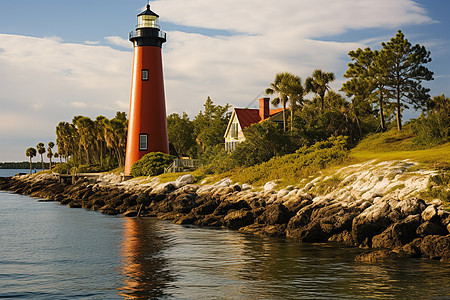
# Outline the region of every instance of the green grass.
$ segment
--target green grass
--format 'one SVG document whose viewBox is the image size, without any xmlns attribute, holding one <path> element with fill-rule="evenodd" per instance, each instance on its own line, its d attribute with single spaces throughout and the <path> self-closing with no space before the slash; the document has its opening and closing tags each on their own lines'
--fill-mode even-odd
<svg viewBox="0 0 450 300">
<path fill-rule="evenodd" d="M 373 134 L 364 139 L 352 150 L 346 152 L 337 142 L 334 146 L 330 141 L 328 147 L 315 146 L 300 149 L 295 153 L 279 157 L 275 157 L 268 161 L 251 167 L 239 167 L 221 174 L 213 175 L 207 174 L 205 167 L 189 173 L 193 174 L 196 179 L 195 183 L 199 183 L 206 179 L 206 184 L 216 182 L 226 177 L 231 178 L 234 182 L 251 184 L 256 187 L 264 185 L 267 181 L 276 180 L 280 189 L 289 185 L 297 185 L 304 179 L 319 176 L 331 176 L 326 184 L 317 186 L 318 192 L 324 193 L 340 184 L 340 179 L 333 175 L 343 167 L 372 160 L 376 162 L 410 159 L 420 165 L 411 167 L 410 171 L 421 169 L 446 169 L 450 167 L 450 143 L 444 144 L 426 149 L 413 143 L 415 136 L 406 125 L 404 130 L 400 132 L 394 129 L 384 133 Z M 172 173 L 158 176 L 161 182 L 175 181 L 179 176 L 188 173 Z"/>
</svg>

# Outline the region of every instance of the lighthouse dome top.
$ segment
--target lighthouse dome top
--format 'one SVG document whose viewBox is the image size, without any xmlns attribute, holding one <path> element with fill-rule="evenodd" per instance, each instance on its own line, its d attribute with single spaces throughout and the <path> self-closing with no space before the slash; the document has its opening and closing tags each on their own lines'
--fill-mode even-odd
<svg viewBox="0 0 450 300">
<path fill-rule="evenodd" d="M 159 15 L 150 10 L 150 6 L 148 3 L 147 6 L 146 10 L 138 14 L 138 23 L 136 27 L 137 28 L 160 28 L 158 20 L 159 19 Z"/>
<path fill-rule="evenodd" d="M 150 15 L 158 17 L 160 16 L 154 12 L 150 10 L 150 6 L 151 5 L 147 4 L 146 8 L 147 9 L 139 14 L 138 15 L 138 16 L 145 15 Z"/>
</svg>

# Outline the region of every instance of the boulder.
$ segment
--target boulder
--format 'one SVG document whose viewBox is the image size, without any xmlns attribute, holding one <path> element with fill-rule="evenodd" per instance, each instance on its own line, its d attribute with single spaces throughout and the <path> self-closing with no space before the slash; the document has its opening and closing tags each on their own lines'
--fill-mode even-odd
<svg viewBox="0 0 450 300">
<path fill-rule="evenodd" d="M 450 260 L 450 235 L 443 236 L 435 235 L 430 235 L 423 238 L 420 246 L 420 250 L 424 257 L 428 257 L 432 259 L 439 259 L 443 260 L 448 261 Z"/>
<path fill-rule="evenodd" d="M 446 228 L 444 228 L 437 224 L 429 221 L 427 221 L 423 223 L 417 228 L 416 234 L 420 236 L 435 235 L 445 235 L 448 233 L 447 232 Z"/>
<path fill-rule="evenodd" d="M 185 214 L 190 212 L 196 205 L 195 200 L 195 195 L 193 194 L 187 194 L 183 193 L 179 195 L 173 200 L 173 211 Z"/>
<path fill-rule="evenodd" d="M 193 213 L 197 215 L 208 215 L 213 213 L 218 206 L 218 202 L 214 201 L 211 200 L 197 207 L 193 210 Z"/>
<path fill-rule="evenodd" d="M 370 241 L 374 235 L 380 234 L 389 226 L 392 221 L 389 217 L 391 210 L 390 205 L 386 202 L 380 202 L 373 205 L 366 209 L 360 214 L 353 219 L 352 226 L 352 234 L 355 241 L 360 245 L 367 237 Z"/>
<path fill-rule="evenodd" d="M 328 240 L 330 242 L 336 242 L 344 245 L 349 247 L 354 246 L 355 246 L 355 242 L 352 235 L 349 231 L 345 230 L 344 231 L 337 234 L 332 235 Z"/>
<path fill-rule="evenodd" d="M 291 214 L 289 210 L 282 204 L 273 204 L 266 207 L 266 208 L 261 215 L 257 218 L 256 222 L 260 224 L 274 225 L 279 224 L 283 224 L 288 223 L 291 217 Z"/>
<path fill-rule="evenodd" d="M 231 210 L 235 210 L 248 209 L 250 208 L 249 204 L 246 201 L 242 200 L 241 200 L 233 202 L 229 201 L 224 201 L 220 203 L 214 211 L 213 214 L 216 215 L 225 215 Z"/>
<path fill-rule="evenodd" d="M 181 176 L 176 179 L 176 183 L 179 185 L 183 185 L 182 186 L 193 183 L 195 181 L 195 177 L 191 174 L 186 174 Z"/>
<path fill-rule="evenodd" d="M 136 210 L 129 210 L 124 213 L 123 214 L 124 217 L 136 217 L 138 213 Z"/>
<path fill-rule="evenodd" d="M 401 247 L 410 242 L 414 239 L 416 234 L 416 230 L 420 223 L 420 215 L 415 215 L 409 216 L 402 221 L 397 223 L 392 224 L 384 231 L 380 234 L 373 237 L 372 240 L 372 247 L 375 248 L 392 249 L 396 248 Z"/>
<path fill-rule="evenodd" d="M 192 214 L 187 214 L 189 215 L 184 215 L 179 217 L 179 218 L 174 219 L 174 223 L 179 225 L 183 225 L 194 224 L 198 219 L 197 217 Z"/>
<path fill-rule="evenodd" d="M 146 193 L 139 193 L 136 199 L 136 203 L 140 205 L 146 206 L 150 205 L 151 201 L 149 195 Z"/>
<path fill-rule="evenodd" d="M 394 208 L 396 210 L 400 212 L 403 218 L 407 216 L 412 215 L 420 214 L 425 208 L 425 203 L 421 200 L 414 198 L 412 199 L 406 199 L 399 202 L 398 203 Z"/>
<path fill-rule="evenodd" d="M 423 221 L 436 221 L 439 219 L 436 208 L 434 205 L 429 205 L 422 213 L 422 217 Z"/>
<path fill-rule="evenodd" d="M 366 262 L 378 262 L 382 261 L 391 260 L 408 257 L 407 253 L 401 252 L 403 251 L 382 250 L 378 250 L 372 252 L 360 254 L 355 257 L 355 261 Z"/>
<path fill-rule="evenodd" d="M 271 191 L 275 189 L 277 185 L 275 181 L 270 181 L 266 183 L 263 188 L 264 190 L 264 192 Z"/>
<path fill-rule="evenodd" d="M 233 211 L 227 214 L 224 218 L 224 222 L 225 226 L 231 229 L 235 229 L 236 230 L 242 227 L 252 224 L 254 221 L 254 217 L 251 211 L 247 209 L 241 209 L 239 210 Z"/>
</svg>

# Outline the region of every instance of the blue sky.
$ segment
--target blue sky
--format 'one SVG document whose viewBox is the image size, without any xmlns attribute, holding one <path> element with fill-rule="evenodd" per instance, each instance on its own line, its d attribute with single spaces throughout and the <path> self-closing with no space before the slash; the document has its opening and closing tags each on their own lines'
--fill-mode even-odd
<svg viewBox="0 0 450 300">
<path fill-rule="evenodd" d="M 445 93 L 450 96 L 450 23 L 448 19 L 450 0 L 317 0 L 313 1 L 299 0 L 223 0 L 219 2 L 204 0 L 160 0 L 151 2 L 152 9 L 160 15 L 161 27 L 169 35 L 163 51 L 167 113 L 186 111 L 191 117 L 197 114 L 208 95 L 217 105 L 229 103 L 236 107 L 247 107 L 272 81 L 276 73 L 286 71 L 297 74 L 304 79 L 316 68 L 334 72 L 338 78 L 332 86 L 337 91 L 344 81 L 342 77 L 348 63 L 348 51 L 367 46 L 379 50 L 381 41 L 388 41 L 400 28 L 412 44 L 423 44 L 431 53 L 433 61 L 428 66 L 435 74 L 435 80 L 425 84 L 433 95 Z M 25 149 L 40 142 L 55 141 L 55 126 L 61 121 L 70 121 L 76 115 L 113 117 L 116 111 L 128 111 L 131 75 L 132 47 L 127 38 L 136 23 L 136 16 L 145 6 L 146 0 L 72 0 L 0 0 L 0 161 L 25 161 Z"/>
</svg>

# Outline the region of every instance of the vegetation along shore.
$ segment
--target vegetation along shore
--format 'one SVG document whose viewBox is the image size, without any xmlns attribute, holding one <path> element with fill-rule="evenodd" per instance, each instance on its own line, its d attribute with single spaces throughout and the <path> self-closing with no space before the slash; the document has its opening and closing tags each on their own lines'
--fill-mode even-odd
<svg viewBox="0 0 450 300">
<path fill-rule="evenodd" d="M 191 224 L 202 226 L 222 227 L 261 235 L 294 238 L 301 242 L 335 242 L 350 247 L 359 247 L 364 249 L 355 259 L 363 261 L 374 261 L 415 257 L 425 257 L 450 262 L 450 215 L 444 206 L 449 204 L 439 199 L 425 201 L 421 199 L 430 199 L 448 191 L 448 173 L 444 170 L 429 168 L 428 164 L 414 162 L 410 160 L 394 160 L 384 161 L 374 159 L 347 165 L 329 163 L 314 176 L 308 176 L 296 185 L 281 187 L 280 181 L 269 181 L 259 188 L 234 182 L 230 178 L 210 177 L 202 180 L 199 172 L 180 175 L 142 176 L 124 182 L 119 175 L 105 173 L 96 180 L 80 179 L 74 184 L 59 183 L 57 174 L 41 173 L 0 179 L 0 189 L 58 202 L 69 207 L 96 210 L 109 215 L 122 214 L 126 217 L 154 217 L 172 221 L 177 224 Z M 352 151 L 346 161 L 355 161 L 358 152 Z M 447 151 L 450 145 L 444 145 Z"/>
</svg>

